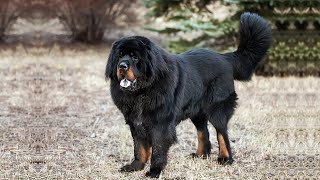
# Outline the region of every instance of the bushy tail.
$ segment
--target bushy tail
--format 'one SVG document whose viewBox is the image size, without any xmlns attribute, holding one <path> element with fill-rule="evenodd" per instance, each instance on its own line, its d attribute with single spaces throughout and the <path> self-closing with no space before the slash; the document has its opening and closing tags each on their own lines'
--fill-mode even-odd
<svg viewBox="0 0 320 180">
<path fill-rule="evenodd" d="M 240 40 L 238 48 L 236 52 L 230 53 L 225 54 L 227 59 L 233 66 L 234 79 L 241 80 L 245 81 L 250 80 L 258 64 L 261 62 L 267 51 L 270 48 L 272 40 L 272 34 L 271 29 L 268 24 L 263 18 L 256 14 L 252 13 L 243 13 L 240 18 L 239 30 Z"/>
</svg>

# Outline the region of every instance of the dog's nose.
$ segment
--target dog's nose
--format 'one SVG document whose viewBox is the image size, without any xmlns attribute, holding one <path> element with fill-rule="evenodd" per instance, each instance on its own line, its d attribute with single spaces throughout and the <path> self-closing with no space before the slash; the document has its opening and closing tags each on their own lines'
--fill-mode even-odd
<svg viewBox="0 0 320 180">
<path fill-rule="evenodd" d="M 123 70 L 124 71 L 128 70 L 128 64 L 125 62 L 121 62 L 119 65 L 120 70 Z"/>
</svg>

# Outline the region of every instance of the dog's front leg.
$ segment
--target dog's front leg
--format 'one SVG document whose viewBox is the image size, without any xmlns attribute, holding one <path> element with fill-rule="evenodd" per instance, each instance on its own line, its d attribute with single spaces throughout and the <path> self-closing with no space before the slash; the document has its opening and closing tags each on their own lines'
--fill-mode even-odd
<svg viewBox="0 0 320 180">
<path fill-rule="evenodd" d="M 129 172 L 142 170 L 143 169 L 151 154 L 151 140 L 148 136 L 142 124 L 137 124 L 129 123 L 131 134 L 133 138 L 134 144 L 134 160 L 130 163 L 124 166 L 120 169 L 120 171 L 125 172 Z"/>
<path fill-rule="evenodd" d="M 165 121 L 167 122 L 157 124 L 152 130 L 151 134 L 152 138 L 152 149 L 151 164 L 150 171 L 146 173 L 146 176 L 154 178 L 158 178 L 165 167 L 167 163 L 167 156 L 169 149 L 171 146 L 176 140 L 175 123 L 173 120 L 168 122 L 168 120 Z"/>
</svg>

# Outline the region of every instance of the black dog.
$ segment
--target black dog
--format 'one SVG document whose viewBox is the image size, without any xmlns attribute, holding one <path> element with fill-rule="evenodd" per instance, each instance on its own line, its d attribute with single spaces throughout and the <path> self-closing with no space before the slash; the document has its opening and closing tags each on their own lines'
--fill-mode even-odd
<svg viewBox="0 0 320 180">
<path fill-rule="evenodd" d="M 271 30 L 265 20 L 255 14 L 245 13 L 240 17 L 239 33 L 240 41 L 237 51 L 230 53 L 220 54 L 204 49 L 193 49 L 180 54 L 170 54 L 145 37 L 137 36 L 123 38 L 114 42 L 111 51 L 106 68 L 106 77 L 111 78 L 111 92 L 113 101 L 123 114 L 127 123 L 130 127 L 134 143 L 134 161 L 122 167 L 121 171 L 133 171 L 142 170 L 151 155 L 151 169 L 146 175 L 152 177 L 158 177 L 167 164 L 167 154 L 170 147 L 176 140 L 175 126 L 182 120 L 190 118 L 196 127 L 198 136 L 198 148 L 194 156 L 202 157 L 210 155 L 211 147 L 207 125 L 208 121 L 215 127 L 219 146 L 218 162 L 222 164 L 231 164 L 233 160 L 227 130 L 227 124 L 235 110 L 237 97 L 234 87 L 234 80 L 248 81 L 259 63 L 263 58 L 271 44 Z"/>
</svg>

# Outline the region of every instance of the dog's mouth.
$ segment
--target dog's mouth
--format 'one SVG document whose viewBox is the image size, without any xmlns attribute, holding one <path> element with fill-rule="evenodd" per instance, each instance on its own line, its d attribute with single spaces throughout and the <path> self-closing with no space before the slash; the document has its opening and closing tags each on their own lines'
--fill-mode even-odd
<svg viewBox="0 0 320 180">
<path fill-rule="evenodd" d="M 136 87 L 137 83 L 137 78 L 135 76 L 133 70 L 132 72 L 132 68 L 129 67 L 127 70 L 125 70 L 118 68 L 117 73 L 118 79 L 120 83 L 120 87 L 127 89 L 132 89 Z"/>
<path fill-rule="evenodd" d="M 124 88 L 126 88 L 130 87 L 135 88 L 137 84 L 137 79 L 135 79 L 132 81 L 128 80 L 127 78 L 123 78 L 120 82 L 120 86 Z"/>
</svg>

